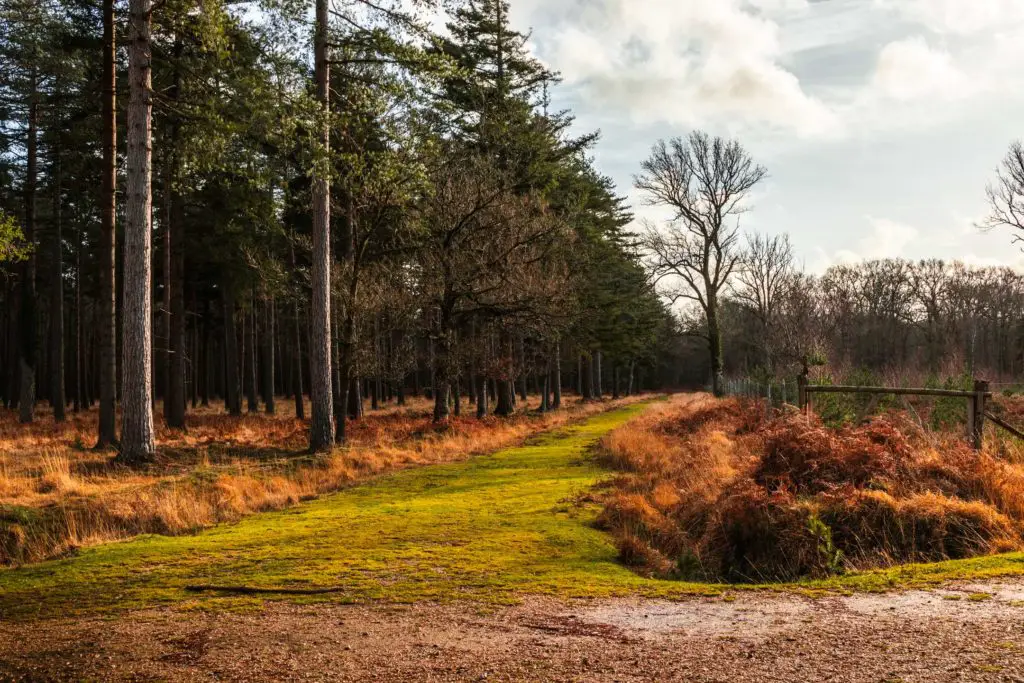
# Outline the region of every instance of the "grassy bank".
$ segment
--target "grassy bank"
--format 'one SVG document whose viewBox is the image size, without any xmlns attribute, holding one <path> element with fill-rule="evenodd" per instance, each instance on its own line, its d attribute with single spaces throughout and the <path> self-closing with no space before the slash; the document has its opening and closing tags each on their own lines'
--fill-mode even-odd
<svg viewBox="0 0 1024 683">
<path fill-rule="evenodd" d="M 191 536 L 142 538 L 85 549 L 78 556 L 0 572 L 0 619 L 66 616 L 165 605 L 186 609 L 231 609 L 256 607 L 268 599 L 350 602 L 378 600 L 392 602 L 470 600 L 492 603 L 512 603 L 527 593 L 568 597 L 717 595 L 737 587 L 647 579 L 620 565 L 612 538 L 592 526 L 599 506 L 584 501 L 608 475 L 589 451 L 600 438 L 646 410 L 641 404 L 593 416 L 587 421 L 535 439 L 525 445 L 459 463 L 407 470 L 280 512 L 256 515 Z M 1024 573 L 1024 556 L 1014 555 L 854 575 L 786 586 L 796 590 L 873 590 L 904 586 L 926 586 L 953 578 L 971 578 Z M 199 585 L 261 589 L 332 590 L 321 594 L 236 593 L 220 591 L 191 592 L 186 587 Z"/>
</svg>

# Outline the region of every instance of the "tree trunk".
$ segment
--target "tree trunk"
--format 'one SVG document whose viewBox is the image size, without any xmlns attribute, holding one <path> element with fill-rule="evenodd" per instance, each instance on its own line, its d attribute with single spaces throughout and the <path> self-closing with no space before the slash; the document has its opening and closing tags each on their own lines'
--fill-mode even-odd
<svg viewBox="0 0 1024 683">
<path fill-rule="evenodd" d="M 211 308 L 208 301 L 204 305 L 204 314 L 201 331 L 202 337 L 202 365 L 203 379 L 201 385 L 201 394 L 200 399 L 202 407 L 209 407 L 213 389 L 213 345 L 211 337 L 212 324 L 211 317 Z"/>
<path fill-rule="evenodd" d="M 244 342 L 248 350 L 248 365 L 246 366 L 247 408 L 247 413 L 258 413 L 259 409 L 258 394 L 258 345 L 257 334 L 258 314 L 255 296 L 250 296 L 250 311 L 246 317 L 247 325 L 245 331 L 246 340 Z"/>
<path fill-rule="evenodd" d="M 76 229 L 75 271 L 76 275 L 75 290 L 75 307 L 74 316 L 75 320 L 74 365 L 75 387 L 73 402 L 73 410 L 78 413 L 83 407 L 83 386 L 85 374 L 83 364 L 82 333 L 82 301 L 81 297 L 82 269 L 82 237 L 81 222 L 79 222 Z"/>
<path fill-rule="evenodd" d="M 36 73 L 32 71 L 26 149 L 26 175 L 24 185 L 25 219 L 24 231 L 25 241 L 32 250 L 22 265 L 21 274 L 20 339 L 19 418 L 21 423 L 31 423 L 34 419 L 36 388 L 37 337 L 36 328 L 36 266 L 35 239 L 37 160 L 37 129 L 38 107 L 36 100 Z"/>
<path fill-rule="evenodd" d="M 525 407 L 528 400 L 527 378 L 526 365 L 525 340 L 521 336 L 517 338 L 517 367 L 518 381 L 520 397 Z"/>
<path fill-rule="evenodd" d="M 618 364 L 613 365 L 613 377 L 612 396 L 613 400 L 620 398 L 620 368 Z"/>
<path fill-rule="evenodd" d="M 487 379 L 485 376 L 481 375 L 478 380 L 476 393 L 477 397 L 476 410 L 476 415 L 479 420 L 487 416 L 488 410 L 488 396 Z"/>
<path fill-rule="evenodd" d="M 594 357 L 591 353 L 586 358 L 583 364 L 582 381 L 583 390 L 582 395 L 584 400 L 590 400 L 594 399 Z"/>
<path fill-rule="evenodd" d="M 433 345 L 434 404 L 433 419 L 435 423 L 447 421 L 450 416 L 449 402 L 451 387 L 450 373 L 451 349 L 451 335 L 449 331 L 448 317 L 441 313 L 437 335 L 437 343 Z"/>
<path fill-rule="evenodd" d="M 270 415 L 275 414 L 275 367 L 274 363 L 275 333 L 275 318 L 274 314 L 275 308 L 272 298 L 264 304 L 265 318 L 265 328 L 262 337 L 262 377 L 263 397 L 266 413 Z"/>
<path fill-rule="evenodd" d="M 712 381 L 712 391 L 714 395 L 719 397 L 723 395 L 722 336 L 718 316 L 717 293 L 709 292 L 707 300 L 707 318 L 709 335 L 708 336 Z"/>
<path fill-rule="evenodd" d="M 172 189 L 170 202 L 169 221 L 167 227 L 169 234 L 169 257 L 166 262 L 170 269 L 169 275 L 165 279 L 167 286 L 165 297 L 169 307 L 165 314 L 167 337 L 167 372 L 165 381 L 164 404 L 164 413 L 168 428 L 185 429 L 185 349 L 184 258 L 182 200 L 180 196 Z"/>
<path fill-rule="evenodd" d="M 151 21 L 151 0 L 130 0 L 129 59 L 129 77 L 130 97 L 128 109 L 128 172 L 124 267 L 124 307 L 123 334 L 124 352 L 122 429 L 120 457 L 128 463 L 150 462 L 155 454 L 152 402 L 151 232 L 151 110 L 152 106 L 150 25 Z"/>
<path fill-rule="evenodd" d="M 545 413 L 551 410 L 550 394 L 552 367 L 550 354 L 547 359 L 546 370 L 540 382 L 541 398 L 540 411 Z"/>
<path fill-rule="evenodd" d="M 331 311 L 330 288 L 331 283 L 330 224 L 330 181 L 327 175 L 325 163 L 318 163 L 314 170 L 313 180 L 312 300 L 311 305 L 312 324 L 310 358 L 312 417 L 310 431 L 310 451 L 315 452 L 329 451 L 334 441 L 333 406 L 331 380 L 331 333 L 330 329 Z M 319 123 L 320 153 L 327 156 L 330 147 L 329 102 L 328 17 L 328 0 L 316 0 L 316 20 L 314 48 L 316 91 L 323 120 Z"/>
<path fill-rule="evenodd" d="M 494 414 L 501 417 L 509 417 L 514 411 L 513 397 L 514 389 L 512 382 L 507 379 L 501 379 L 497 381 L 497 403 L 495 409 Z"/>
<path fill-rule="evenodd" d="M 357 420 L 363 418 L 363 402 L 361 382 L 358 377 L 352 377 L 348 382 L 347 409 L 347 415 L 349 420 Z"/>
<path fill-rule="evenodd" d="M 293 359 L 293 380 L 295 411 L 296 419 L 305 420 L 305 415 L 303 377 L 301 319 L 299 305 L 296 301 L 295 308 L 294 331 L 294 339 L 295 345 Z"/>
<path fill-rule="evenodd" d="M 331 352 L 332 366 L 331 383 L 333 414 L 335 428 L 334 443 L 343 443 L 345 439 L 344 410 L 346 405 L 342 398 L 343 389 L 342 378 L 339 320 L 339 309 L 336 296 L 332 299 L 331 324 Z"/>
<path fill-rule="evenodd" d="M 628 377 L 626 391 L 626 396 L 633 396 L 634 379 L 635 371 L 635 360 L 631 360 L 629 366 Z"/>
<path fill-rule="evenodd" d="M 554 362 L 553 377 L 553 403 L 552 408 L 556 410 L 560 409 L 562 398 L 561 365 L 561 351 L 560 342 L 556 342 L 553 357 Z"/>
<path fill-rule="evenodd" d="M 63 422 L 65 418 L 66 401 L 65 396 L 64 331 L 63 261 L 62 212 L 62 173 L 60 129 L 56 133 L 57 141 L 53 148 L 54 182 L 53 213 L 54 229 L 52 251 L 53 262 L 51 266 L 52 274 L 50 317 L 51 392 L 50 399 L 56 422 Z M 59 128 L 62 123 L 57 119 L 56 123 Z M 59 78 L 56 87 L 59 92 Z"/>
<path fill-rule="evenodd" d="M 593 376 L 594 396 L 599 400 L 603 398 L 602 373 L 602 352 L 597 350 L 594 360 Z"/>
<path fill-rule="evenodd" d="M 164 388 L 164 413 L 168 428 L 185 429 L 185 330 L 185 233 L 184 199 L 178 189 L 180 124 L 177 115 L 173 115 L 169 143 L 171 148 L 168 152 L 168 194 L 169 208 L 168 212 L 165 266 L 168 272 L 165 277 L 165 307 L 167 372 Z M 176 67 L 172 86 L 167 95 L 175 109 L 181 86 L 181 73 Z M 183 49 L 181 39 L 177 38 L 173 49 L 176 60 L 180 59 Z"/>
<path fill-rule="evenodd" d="M 224 286 L 222 292 L 223 296 L 225 341 L 224 386 L 225 405 L 230 415 L 241 416 L 241 396 L 237 341 L 235 301 L 233 292 L 229 286 Z"/>
<path fill-rule="evenodd" d="M 116 279 L 116 233 L 115 229 L 116 211 L 116 55 L 114 17 L 114 0 L 103 0 L 103 85 L 102 112 L 103 116 L 101 238 L 98 257 L 100 273 L 100 311 L 99 332 L 100 340 L 98 373 L 100 401 L 97 448 L 106 448 L 116 443 L 117 348 Z"/>
</svg>

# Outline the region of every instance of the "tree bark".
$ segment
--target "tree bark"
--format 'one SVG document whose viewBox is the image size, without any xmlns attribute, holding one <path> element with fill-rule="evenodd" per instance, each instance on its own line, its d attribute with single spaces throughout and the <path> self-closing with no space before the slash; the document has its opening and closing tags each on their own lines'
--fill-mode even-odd
<svg viewBox="0 0 1024 683">
<path fill-rule="evenodd" d="M 330 225 L 330 188 L 325 157 L 314 168 L 313 184 L 312 296 L 311 309 L 312 324 L 310 358 L 312 417 L 310 429 L 310 450 L 315 453 L 329 450 L 334 442 L 333 406 L 331 380 L 331 309 L 330 286 L 331 282 Z M 316 91 L 323 120 L 320 124 L 320 153 L 326 157 L 330 147 L 329 100 L 328 19 L 328 0 L 316 0 L 316 20 L 314 48 Z"/>
<path fill-rule="evenodd" d="M 488 410 L 488 398 L 487 379 L 485 376 L 481 375 L 478 380 L 477 388 L 476 392 L 477 396 L 476 413 L 477 418 L 481 419 L 487 416 Z"/>
<path fill-rule="evenodd" d="M 562 400 L 561 363 L 561 350 L 560 341 L 556 341 L 553 357 L 554 365 L 552 380 L 553 380 L 553 401 L 552 408 L 556 410 L 560 409 Z"/>
<path fill-rule="evenodd" d="M 51 393 L 50 400 L 53 409 L 55 422 L 65 422 L 66 397 L 65 393 L 64 330 L 63 258 L 62 213 L 62 188 L 63 180 L 61 154 L 61 123 L 58 118 L 56 122 L 58 128 L 53 153 L 54 179 L 53 215 L 52 274 L 50 316 Z M 55 87 L 59 90 L 59 78 Z"/>
<path fill-rule="evenodd" d="M 602 352 L 597 350 L 594 360 L 594 369 L 593 379 L 594 395 L 596 399 L 603 399 L 602 374 Z"/>
<path fill-rule="evenodd" d="M 518 386 L 521 399 L 525 406 L 528 400 L 527 376 L 526 367 L 525 341 L 521 335 L 517 339 L 517 362 Z"/>
<path fill-rule="evenodd" d="M 363 418 L 363 402 L 361 382 L 358 377 L 352 377 L 348 382 L 348 392 L 346 400 L 347 408 L 347 415 L 349 420 L 357 420 Z"/>
<path fill-rule="evenodd" d="M 450 416 L 449 402 L 451 390 L 451 335 L 449 331 L 449 322 L 447 317 L 441 312 L 436 338 L 436 342 L 433 346 L 434 351 L 433 355 L 434 399 L 433 422 L 438 423 L 447 421 Z"/>
<path fill-rule="evenodd" d="M 37 350 L 36 315 L 36 262 L 35 243 L 37 160 L 37 123 L 38 113 L 36 72 L 32 70 L 26 148 L 26 175 L 24 185 L 25 219 L 24 231 L 25 241 L 33 249 L 22 264 L 21 279 L 19 385 L 20 392 L 19 405 L 19 420 L 24 424 L 33 422 L 36 396 L 36 372 Z"/>
<path fill-rule="evenodd" d="M 98 374 L 100 399 L 97 448 L 106 448 L 116 443 L 117 350 L 116 275 L 116 129 L 116 52 L 114 22 L 114 0 L 103 0 L 103 83 L 102 114 L 103 118 L 101 242 L 98 256 L 100 273 L 100 312 L 99 331 L 100 341 Z"/>
<path fill-rule="evenodd" d="M 168 359 L 166 381 L 164 387 L 164 413 L 168 428 L 185 429 L 185 330 L 185 231 L 184 200 L 178 188 L 180 123 L 174 114 L 169 141 L 171 148 L 168 152 L 168 212 L 165 266 L 168 270 L 165 280 L 165 329 L 167 337 L 165 355 Z M 176 64 L 173 84 L 167 96 L 174 104 L 179 98 L 182 76 Z M 176 61 L 180 59 L 183 49 L 181 39 L 177 38 L 174 48 Z"/>
<path fill-rule="evenodd" d="M 293 360 L 294 365 L 293 374 L 294 399 L 296 418 L 301 420 L 305 420 L 305 413 L 303 379 L 302 348 L 302 340 L 300 311 L 298 301 L 295 305 L 294 336 L 295 346 Z"/>
<path fill-rule="evenodd" d="M 595 398 L 594 389 L 594 354 L 588 354 L 583 364 L 582 383 L 583 391 L 582 395 L 584 400 L 591 400 Z"/>
<path fill-rule="evenodd" d="M 247 412 L 251 414 L 259 411 L 258 393 L 257 330 L 258 316 L 256 300 L 254 296 L 250 296 L 250 310 L 244 319 L 246 323 L 243 333 L 245 337 L 243 344 L 247 350 L 246 357 L 248 365 L 244 365 L 246 374 L 247 404 Z"/>
<path fill-rule="evenodd" d="M 708 338 L 712 380 L 712 391 L 714 395 L 719 397 L 723 395 L 723 364 L 722 335 L 719 323 L 717 293 L 708 292 L 707 302 Z"/>
<path fill-rule="evenodd" d="M 152 96 L 151 87 L 151 0 L 130 0 L 129 54 L 128 173 L 125 243 L 123 343 L 124 351 L 122 430 L 120 456 L 125 462 L 138 463 L 151 461 L 155 454 L 152 402 L 152 388 L 151 217 L 151 176 L 152 172 L 151 123 Z"/>
<path fill-rule="evenodd" d="M 224 389 L 225 405 L 229 413 L 234 416 L 241 416 L 241 396 L 237 341 L 235 302 L 233 293 L 230 286 L 224 286 L 223 291 L 224 322 L 225 340 Z"/>
<path fill-rule="evenodd" d="M 262 337 L 262 377 L 263 397 L 266 414 L 275 415 L 275 367 L 274 363 L 275 351 L 275 307 L 273 299 L 264 302 L 265 320 L 265 328 Z"/>
<path fill-rule="evenodd" d="M 73 410 L 78 413 L 83 407 L 83 386 L 85 375 L 82 342 L 82 279 L 83 275 L 82 266 L 82 234 L 81 225 L 79 221 L 76 231 L 75 274 L 76 272 L 74 315 L 75 319 L 74 366 L 75 388 L 73 403 Z"/>
</svg>

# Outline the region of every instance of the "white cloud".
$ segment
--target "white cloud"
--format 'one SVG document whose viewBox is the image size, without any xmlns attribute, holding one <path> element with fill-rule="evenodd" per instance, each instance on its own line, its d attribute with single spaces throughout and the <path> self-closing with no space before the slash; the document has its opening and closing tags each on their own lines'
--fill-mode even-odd
<svg viewBox="0 0 1024 683">
<path fill-rule="evenodd" d="M 1024 4 L 1017 0 L 876 0 L 876 5 L 889 10 L 910 21 L 916 22 L 939 34 L 968 35 L 999 29 L 1024 20 Z"/>
<path fill-rule="evenodd" d="M 784 54 L 778 38 L 779 25 L 771 18 L 775 12 L 802 12 L 808 7 L 806 0 L 758 0 L 750 5 L 737 0 L 607 0 L 563 8 L 563 13 L 545 18 L 554 24 L 536 38 L 544 59 L 562 72 L 566 84 L 590 105 L 620 109 L 633 121 L 640 124 L 663 123 L 687 127 L 708 125 L 783 128 L 805 137 L 825 135 L 836 131 L 839 122 L 826 105 L 805 92 L 798 78 L 780 63 Z"/>
<path fill-rule="evenodd" d="M 897 221 L 869 216 L 867 220 L 870 226 L 868 234 L 858 240 L 853 249 L 841 249 L 830 255 L 820 248 L 815 249 L 813 260 L 810 265 L 812 272 L 822 272 L 832 265 L 858 263 L 866 260 L 904 257 L 908 246 L 920 238 L 920 233 L 917 228 Z"/>
<path fill-rule="evenodd" d="M 883 96 L 899 101 L 918 101 L 924 98 L 948 99 L 968 96 L 973 89 L 948 52 L 930 47 L 923 37 L 917 36 L 889 43 L 881 50 L 870 85 Z"/>
</svg>

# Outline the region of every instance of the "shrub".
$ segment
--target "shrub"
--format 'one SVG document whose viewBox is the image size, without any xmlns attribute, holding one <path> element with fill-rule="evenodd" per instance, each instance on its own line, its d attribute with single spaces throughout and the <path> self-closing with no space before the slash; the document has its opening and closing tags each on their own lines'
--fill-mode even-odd
<svg viewBox="0 0 1024 683">
<path fill-rule="evenodd" d="M 831 430 L 818 419 L 789 414 L 765 416 L 762 410 L 738 400 L 677 398 L 668 409 L 628 424 L 605 439 L 606 461 L 630 472 L 616 481 L 599 520 L 602 526 L 616 535 L 622 559 L 647 574 L 694 579 L 761 582 L 823 576 L 856 569 L 964 558 L 1024 547 L 1024 466 L 999 460 L 990 453 L 976 453 L 954 435 L 924 436 L 918 428 L 894 413 L 862 425 Z M 760 429 L 750 429 L 757 410 Z"/>
</svg>

